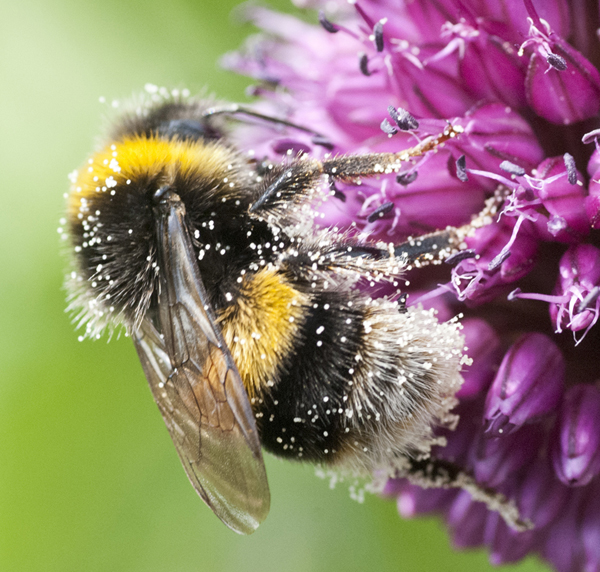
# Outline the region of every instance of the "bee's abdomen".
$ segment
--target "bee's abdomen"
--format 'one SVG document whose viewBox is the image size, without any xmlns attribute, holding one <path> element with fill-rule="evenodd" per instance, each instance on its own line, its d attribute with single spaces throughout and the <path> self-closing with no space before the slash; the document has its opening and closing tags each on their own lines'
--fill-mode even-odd
<svg viewBox="0 0 600 572">
<path fill-rule="evenodd" d="M 322 291 L 313 292 L 299 291 L 278 271 L 265 268 L 251 277 L 247 277 L 233 303 L 221 312 L 220 319 L 224 335 L 248 392 L 264 447 L 276 455 L 310 461 L 326 461 L 334 457 L 340 447 L 351 407 L 349 396 L 352 391 L 352 366 L 363 342 L 363 311 L 348 292 Z"/>
<path fill-rule="evenodd" d="M 333 462 L 349 429 L 352 412 L 351 395 L 353 388 L 353 365 L 362 345 L 362 312 L 358 309 L 348 306 L 348 294 L 322 291 L 312 294 L 310 304 L 306 307 L 293 349 L 286 357 L 285 366 L 274 387 L 262 396 L 262 402 L 255 405 L 258 425 L 264 448 L 279 456 L 313 462 Z"/>
<path fill-rule="evenodd" d="M 236 301 L 222 316 L 225 336 L 248 391 L 263 446 L 280 457 L 347 467 L 361 471 L 384 465 L 389 457 L 427 451 L 433 442 L 432 426 L 452 421 L 448 413 L 454 404 L 453 396 L 460 386 L 460 363 L 462 340 L 456 323 L 439 323 L 432 312 L 414 307 L 401 314 L 395 304 L 385 300 L 373 300 L 352 288 L 337 290 L 303 288 L 289 282 L 275 268 L 262 270 L 248 281 Z"/>
</svg>

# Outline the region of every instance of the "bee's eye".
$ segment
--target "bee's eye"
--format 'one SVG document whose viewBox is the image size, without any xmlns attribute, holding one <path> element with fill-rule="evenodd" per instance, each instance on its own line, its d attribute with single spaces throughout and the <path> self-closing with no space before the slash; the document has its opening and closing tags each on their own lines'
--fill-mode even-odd
<svg viewBox="0 0 600 572">
<path fill-rule="evenodd" d="M 214 138 L 213 134 L 208 132 L 205 126 L 200 121 L 189 119 L 177 119 L 162 123 L 158 126 L 158 132 L 159 136 L 169 138 L 176 138 L 184 140 L 188 139 L 196 141 L 202 138 Z"/>
</svg>

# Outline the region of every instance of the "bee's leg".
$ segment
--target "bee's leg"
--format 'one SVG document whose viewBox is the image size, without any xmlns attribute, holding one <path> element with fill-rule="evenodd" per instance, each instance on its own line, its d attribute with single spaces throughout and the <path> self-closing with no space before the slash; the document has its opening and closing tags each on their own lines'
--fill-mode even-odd
<svg viewBox="0 0 600 572">
<path fill-rule="evenodd" d="M 474 218 L 470 224 L 459 227 L 448 227 L 442 230 L 412 238 L 398 245 L 392 245 L 386 250 L 370 245 L 352 245 L 352 252 L 343 252 L 347 259 L 366 257 L 381 260 L 393 256 L 402 261 L 404 270 L 409 270 L 413 267 L 421 267 L 442 262 L 454 264 L 464 259 L 476 256 L 475 252 L 466 248 L 465 238 L 475 230 L 490 223 L 492 219 L 491 215 L 495 214 L 501 201 L 495 196 L 486 203 L 486 207 Z"/>
<path fill-rule="evenodd" d="M 460 128 L 448 125 L 445 131 L 436 137 L 428 137 L 416 146 L 398 153 L 379 153 L 359 155 L 345 155 L 321 161 L 304 157 L 298 159 L 288 165 L 273 167 L 271 180 L 250 208 L 250 212 L 258 214 L 262 211 L 267 211 L 279 205 L 285 208 L 287 203 L 304 203 L 316 189 L 319 178 L 323 175 L 327 175 L 331 185 L 334 180 L 350 180 L 362 177 L 374 176 L 398 171 L 404 162 L 433 150 L 461 132 Z M 388 252 L 374 253 L 372 248 L 368 247 L 369 253 L 360 247 L 350 256 L 359 256 L 367 254 L 376 257 L 393 255 L 404 260 L 407 266 L 425 266 L 432 263 L 438 263 L 466 249 L 464 239 L 475 230 L 490 223 L 499 206 L 504 200 L 507 191 L 500 186 L 494 196 L 487 200 L 484 209 L 467 225 L 460 227 L 451 227 L 415 238 L 411 238 Z M 462 256 L 470 256 L 466 251 Z"/>
<path fill-rule="evenodd" d="M 282 205 L 286 201 L 301 203 L 315 190 L 319 178 L 324 175 L 328 176 L 330 182 L 337 180 L 348 181 L 364 177 L 370 177 L 399 171 L 405 162 L 435 149 L 462 132 L 462 128 L 448 125 L 442 134 L 426 138 L 414 147 L 395 153 L 374 153 L 358 155 L 343 155 L 321 161 L 304 157 L 278 169 L 274 167 L 271 181 L 249 210 L 257 214 L 261 211 L 267 211 L 278 204 Z M 250 111 L 235 105 L 212 110 L 207 110 L 204 114 L 227 113 L 238 113 Z M 297 128 L 300 126 L 282 120 L 278 120 L 252 112 L 251 115 L 267 119 Z M 315 132 L 303 129 L 311 133 Z"/>
<path fill-rule="evenodd" d="M 324 160 L 322 164 L 322 172 L 332 178 L 340 180 L 348 180 L 398 172 L 403 168 L 404 164 L 413 158 L 422 156 L 428 152 L 436 149 L 449 140 L 458 136 L 464 130 L 459 126 L 453 126 L 449 124 L 444 131 L 436 136 L 428 136 L 415 146 L 396 153 L 372 153 L 356 155 L 343 155 Z"/>
<path fill-rule="evenodd" d="M 493 221 L 506 197 L 508 190 L 500 185 L 493 196 L 486 200 L 484 208 L 473 218 L 469 224 L 459 227 L 451 227 L 414 238 L 410 238 L 405 242 L 393 247 L 394 256 L 405 260 L 408 267 L 413 266 L 421 267 L 430 264 L 435 264 L 443 261 L 451 264 L 455 264 L 464 259 L 476 256 L 475 252 L 466 248 L 465 238 L 473 234 L 476 229 L 486 226 Z"/>
<path fill-rule="evenodd" d="M 394 256 L 405 261 L 407 267 L 415 266 L 420 267 L 441 262 L 448 259 L 454 254 L 460 251 L 467 233 L 470 231 L 470 227 L 450 228 L 414 238 L 410 238 L 405 242 L 394 247 Z"/>
<path fill-rule="evenodd" d="M 425 266 L 430 263 L 451 259 L 460 251 L 463 240 L 472 227 L 469 225 L 458 228 L 453 227 L 412 238 L 398 245 L 391 245 L 387 250 L 371 245 L 353 245 L 351 251 L 343 253 L 349 259 L 367 257 L 373 258 L 377 260 L 386 259 L 391 256 L 401 259 L 405 265 Z"/>
<path fill-rule="evenodd" d="M 368 245 L 362 246 L 354 246 L 352 252 L 346 255 L 351 257 L 368 256 L 378 259 L 386 258 L 392 255 L 402 260 L 407 268 L 426 266 L 430 264 L 437 264 L 443 261 L 451 264 L 455 264 L 464 259 L 476 256 L 475 252 L 466 248 L 465 238 L 478 229 L 491 223 L 505 199 L 507 191 L 504 187 L 499 187 L 493 196 L 487 200 L 483 209 L 473 218 L 469 224 L 459 227 L 451 227 L 409 239 L 398 245 L 394 245 L 387 250 L 378 249 Z"/>
<path fill-rule="evenodd" d="M 474 500 L 485 503 L 488 509 L 498 512 L 508 525 L 516 531 L 524 531 L 532 528 L 533 524 L 529 520 L 521 518 L 514 502 L 508 499 L 501 493 L 478 483 L 471 474 L 449 461 L 432 457 L 421 460 L 408 458 L 408 468 L 402 471 L 398 476 L 407 478 L 410 482 L 424 488 L 460 488 L 469 492 Z"/>
<path fill-rule="evenodd" d="M 318 187 L 318 182 L 322 174 L 320 161 L 308 158 L 300 158 L 287 165 L 274 165 L 264 176 L 266 184 L 261 193 L 250 207 L 250 213 L 262 214 L 276 208 L 289 209 L 295 204 L 305 203 Z"/>
</svg>

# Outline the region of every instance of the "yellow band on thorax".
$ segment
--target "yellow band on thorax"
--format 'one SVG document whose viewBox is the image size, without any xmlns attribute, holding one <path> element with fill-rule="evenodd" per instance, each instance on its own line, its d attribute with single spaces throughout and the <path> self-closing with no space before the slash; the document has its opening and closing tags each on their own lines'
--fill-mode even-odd
<svg viewBox="0 0 600 572">
<path fill-rule="evenodd" d="M 112 143 L 90 157 L 84 167 L 72 176 L 72 185 L 68 205 L 68 213 L 75 218 L 92 198 L 99 193 L 109 194 L 126 190 L 131 181 L 151 180 L 162 175 L 167 179 L 177 173 L 183 176 L 196 174 L 207 180 L 214 180 L 216 185 L 223 184 L 223 176 L 235 161 L 235 154 L 222 144 L 202 141 L 182 141 L 175 139 L 164 139 L 156 137 L 134 136 Z M 166 179 L 163 183 L 172 183 Z"/>
</svg>

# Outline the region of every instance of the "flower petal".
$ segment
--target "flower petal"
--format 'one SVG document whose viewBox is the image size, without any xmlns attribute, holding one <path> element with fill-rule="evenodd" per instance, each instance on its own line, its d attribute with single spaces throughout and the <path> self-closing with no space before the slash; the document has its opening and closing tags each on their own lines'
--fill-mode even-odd
<svg viewBox="0 0 600 572">
<path fill-rule="evenodd" d="M 473 318 L 463 321 L 463 330 L 468 354 L 472 359 L 474 363 L 463 373 L 464 383 L 456 395 L 460 400 L 476 397 L 489 386 L 493 379 L 502 355 L 501 343 L 493 328 L 482 319 Z"/>
<path fill-rule="evenodd" d="M 514 108 L 519 108 L 526 105 L 525 84 L 525 67 L 517 52 L 511 44 L 494 35 L 490 35 L 480 31 L 473 41 L 468 42 L 463 56 L 460 60 L 459 69 L 464 82 L 469 88 L 472 94 L 479 99 L 499 100 Z"/>
<path fill-rule="evenodd" d="M 561 56 L 567 63 L 567 69 L 563 71 L 554 68 L 548 69 L 548 64 L 545 58 L 538 52 L 532 54 L 530 59 L 525 83 L 527 100 L 536 113 L 553 123 L 566 125 L 595 116 L 600 109 L 600 75 L 594 66 L 580 53 L 560 38 L 554 37 L 555 42 L 552 46 L 552 52 Z"/>
<path fill-rule="evenodd" d="M 570 486 L 583 486 L 589 483 L 600 471 L 600 389 L 590 385 L 579 384 L 568 390 L 559 412 L 556 428 L 556 436 L 552 453 L 553 465 L 559 479 L 564 483 Z"/>
<path fill-rule="evenodd" d="M 484 416 L 487 425 L 486 430 L 491 437 L 512 432 L 524 424 L 550 412 L 558 405 L 563 392 L 563 380 L 565 372 L 565 363 L 561 351 L 549 337 L 539 333 L 529 333 L 522 336 L 510 349 L 505 356 L 487 397 Z"/>
<path fill-rule="evenodd" d="M 563 157 L 555 157 L 544 160 L 537 168 L 536 173 L 538 178 L 541 182 L 537 194 L 545 207 L 551 214 L 564 220 L 566 224 L 559 233 L 552 233 L 559 240 L 567 242 L 579 241 L 589 233 L 589 224 L 584 201 L 585 195 L 584 186 L 577 184 L 571 184 L 568 179 L 567 170 Z"/>
<path fill-rule="evenodd" d="M 486 436 L 482 436 L 474 460 L 475 467 L 474 471 L 477 481 L 493 488 L 497 488 L 516 472 L 534 459 L 543 440 L 544 432 L 540 427 L 536 426 L 509 434 L 510 430 L 508 422 L 503 428 L 505 433 L 502 438 L 492 439 Z"/>
<path fill-rule="evenodd" d="M 485 524 L 488 512 L 484 504 L 473 501 L 470 494 L 465 491 L 460 491 L 449 509 L 447 517 L 448 526 L 452 532 L 453 542 L 456 547 L 462 548 L 466 548 L 478 546 L 482 544 L 484 539 L 484 532 Z"/>
<path fill-rule="evenodd" d="M 540 529 L 554 521 L 562 509 L 569 496 L 569 489 L 558 480 L 548 460 L 549 459 L 538 459 L 528 467 L 526 473 L 519 486 L 518 505 L 523 517 L 532 521 L 536 528 Z"/>
</svg>

